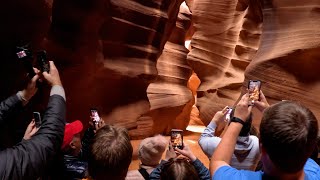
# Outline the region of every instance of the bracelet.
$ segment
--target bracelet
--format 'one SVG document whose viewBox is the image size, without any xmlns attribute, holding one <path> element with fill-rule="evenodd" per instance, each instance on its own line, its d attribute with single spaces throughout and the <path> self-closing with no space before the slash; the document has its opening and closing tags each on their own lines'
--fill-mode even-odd
<svg viewBox="0 0 320 180">
<path fill-rule="evenodd" d="M 231 122 L 241 123 L 240 124 L 244 125 L 245 123 L 242 119 L 235 117 L 234 117 L 231 119 Z"/>
</svg>

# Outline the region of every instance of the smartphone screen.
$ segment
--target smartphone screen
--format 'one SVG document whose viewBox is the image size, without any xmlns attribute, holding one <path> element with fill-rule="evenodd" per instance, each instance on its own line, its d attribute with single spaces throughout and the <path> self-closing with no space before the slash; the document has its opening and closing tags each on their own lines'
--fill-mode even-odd
<svg viewBox="0 0 320 180">
<path fill-rule="evenodd" d="M 251 105 L 255 102 L 253 101 L 257 101 L 261 98 L 260 97 L 261 81 L 257 80 L 250 80 L 248 84 L 249 96 L 249 98 Z"/>
<path fill-rule="evenodd" d="M 38 129 L 41 125 L 42 121 L 41 120 L 41 116 L 39 112 L 33 112 L 33 117 L 35 121 L 35 125 Z"/>
<path fill-rule="evenodd" d="M 93 108 L 90 109 L 91 115 L 91 117 L 95 124 L 98 124 L 100 120 L 100 117 L 97 109 Z"/>
<path fill-rule="evenodd" d="M 183 149 L 183 130 L 177 129 L 172 129 L 171 132 L 171 142 L 173 147 L 176 147 L 180 149 Z"/>
<path fill-rule="evenodd" d="M 231 107 L 227 107 L 226 117 L 226 121 L 229 122 L 230 122 L 231 117 L 231 113 L 233 109 Z"/>
</svg>

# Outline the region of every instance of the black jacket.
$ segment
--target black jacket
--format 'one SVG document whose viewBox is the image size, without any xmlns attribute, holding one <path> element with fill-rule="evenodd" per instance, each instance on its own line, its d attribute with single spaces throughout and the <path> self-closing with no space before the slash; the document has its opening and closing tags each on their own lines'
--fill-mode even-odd
<svg viewBox="0 0 320 180">
<path fill-rule="evenodd" d="M 66 110 L 65 101 L 62 96 L 58 95 L 50 95 L 48 106 L 44 115 L 41 128 L 38 131 L 30 140 L 25 140 L 10 148 L 0 151 L 0 179 L 12 179 L 16 180 L 21 179 L 37 179 L 44 172 L 47 163 L 57 152 L 60 148 L 62 143 L 64 133 L 65 117 Z M 0 124 L 5 123 L 5 122 L 10 120 L 5 118 L 16 108 L 22 107 L 21 102 L 15 94 L 4 101 L 0 105 Z"/>
<path fill-rule="evenodd" d="M 63 179 L 69 180 L 82 179 L 88 176 L 88 163 L 84 161 L 82 161 L 77 157 L 72 156 L 68 155 L 64 155 L 64 164 Z"/>
</svg>

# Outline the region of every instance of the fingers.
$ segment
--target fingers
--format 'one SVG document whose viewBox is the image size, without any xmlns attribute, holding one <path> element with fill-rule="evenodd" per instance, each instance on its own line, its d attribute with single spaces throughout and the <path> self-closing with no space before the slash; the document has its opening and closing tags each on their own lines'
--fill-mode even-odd
<svg viewBox="0 0 320 180">
<path fill-rule="evenodd" d="M 34 77 L 33 75 L 33 79 L 32 77 L 31 81 L 34 85 L 36 82 L 40 77 L 37 73 Z"/>
<path fill-rule="evenodd" d="M 53 61 L 49 61 L 50 67 L 50 73 L 51 71 L 52 70 L 56 70 L 57 69 Z"/>
<path fill-rule="evenodd" d="M 178 152 L 180 154 L 184 155 L 185 153 L 183 152 L 185 151 L 178 148 L 174 148 L 174 150 Z"/>
<path fill-rule="evenodd" d="M 222 108 L 222 113 L 225 114 L 227 112 L 228 106 L 225 106 L 223 110 Z"/>
<path fill-rule="evenodd" d="M 260 98 L 262 101 L 266 101 L 266 98 L 262 91 L 260 89 Z"/>
<path fill-rule="evenodd" d="M 37 74 L 41 73 L 40 72 L 40 70 L 36 69 L 38 68 L 33 67 L 34 72 Z"/>
<path fill-rule="evenodd" d="M 45 79 L 48 79 L 50 77 L 49 73 L 47 73 L 46 71 L 42 73 Z"/>
</svg>

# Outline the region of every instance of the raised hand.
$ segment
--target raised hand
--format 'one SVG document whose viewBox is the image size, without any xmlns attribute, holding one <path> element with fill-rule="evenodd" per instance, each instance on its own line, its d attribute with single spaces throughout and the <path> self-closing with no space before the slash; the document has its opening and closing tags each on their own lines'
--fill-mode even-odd
<svg viewBox="0 0 320 180">
<path fill-rule="evenodd" d="M 267 108 L 270 106 L 265 97 L 262 91 L 260 89 L 260 99 L 261 100 L 257 101 L 254 102 L 254 106 L 262 112 Z"/>
<path fill-rule="evenodd" d="M 176 151 L 182 155 L 190 159 L 192 162 L 196 160 L 197 159 L 196 157 L 191 150 L 189 146 L 189 145 L 184 143 L 184 146 L 182 150 L 178 148 L 175 148 L 175 152 Z"/>
<path fill-rule="evenodd" d="M 25 132 L 23 139 L 26 140 L 32 139 L 30 138 L 40 129 L 38 128 L 37 128 L 35 124 L 35 120 L 33 118 L 32 120 L 29 124 Z"/>
<path fill-rule="evenodd" d="M 252 106 L 249 105 L 249 94 L 247 93 L 243 95 L 241 99 L 236 106 L 234 114 L 234 117 L 240 118 L 241 120 L 246 121 L 248 117 L 249 116 L 252 109 Z"/>
<path fill-rule="evenodd" d="M 58 85 L 62 85 L 60 78 L 59 73 L 53 61 L 49 61 L 50 65 L 50 70 L 48 74 L 46 71 L 42 73 L 44 77 L 51 86 Z"/>
</svg>

